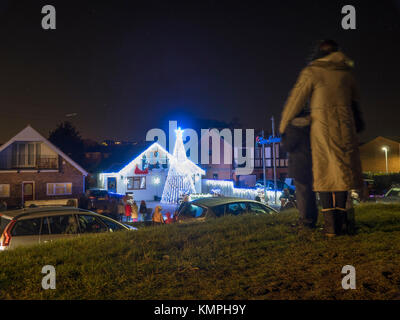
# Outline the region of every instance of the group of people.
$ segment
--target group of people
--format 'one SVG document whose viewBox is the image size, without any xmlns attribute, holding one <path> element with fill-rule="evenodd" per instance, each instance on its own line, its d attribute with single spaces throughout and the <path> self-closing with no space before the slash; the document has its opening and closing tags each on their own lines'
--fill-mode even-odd
<svg viewBox="0 0 400 320">
<path fill-rule="evenodd" d="M 165 220 L 162 212 L 162 207 L 159 205 L 155 207 L 153 212 L 151 215 L 151 209 L 148 209 L 145 200 L 141 200 L 139 208 L 135 201 L 130 195 L 126 195 L 119 201 L 118 205 L 118 209 L 119 221 L 124 222 L 136 222 L 140 221 L 144 222 L 146 221 L 150 221 L 150 217 L 153 224 L 154 225 L 168 224 L 174 222 L 173 216 L 167 211 Z"/>
<path fill-rule="evenodd" d="M 316 227 L 318 212 L 315 192 L 319 193 L 324 221 L 324 232 L 329 237 L 349 233 L 351 221 L 346 206 L 348 191 L 362 188 L 362 175 L 357 134 L 364 129 L 364 124 L 359 107 L 359 96 L 356 82 L 352 71 L 354 63 L 340 50 L 338 44 L 332 40 L 323 40 L 317 46 L 311 61 L 301 72 L 295 85 L 290 94 L 283 111 L 279 130 L 282 136 L 283 146 L 289 154 L 289 175 L 295 179 L 297 205 L 300 215 L 299 221 L 301 226 L 312 229 Z"/>
<path fill-rule="evenodd" d="M 124 222 L 129 222 L 146 221 L 148 213 L 146 202 L 142 200 L 139 207 L 134 199 L 130 195 L 126 195 L 118 202 L 118 213 L 120 222 L 126 221 Z"/>
</svg>

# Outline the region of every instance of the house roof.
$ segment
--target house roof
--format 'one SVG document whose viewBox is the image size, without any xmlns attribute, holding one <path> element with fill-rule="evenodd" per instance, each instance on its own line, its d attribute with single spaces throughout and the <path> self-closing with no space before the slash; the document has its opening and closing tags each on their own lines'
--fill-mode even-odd
<svg viewBox="0 0 400 320">
<path fill-rule="evenodd" d="M 395 143 L 400 143 L 400 137 L 398 136 L 376 136 L 376 137 L 367 141 L 363 143 L 361 143 L 361 146 L 363 146 L 367 145 L 372 142 L 376 140 L 388 140 Z"/>
<path fill-rule="evenodd" d="M 142 158 L 143 154 L 154 148 L 156 148 L 160 150 L 165 154 L 170 161 L 172 157 L 173 159 L 173 155 L 170 153 L 156 141 L 148 146 L 144 149 L 142 147 L 141 151 L 134 159 L 127 163 L 121 166 L 119 163 L 114 163 L 111 167 L 110 165 L 109 170 L 108 170 L 104 172 L 105 174 L 110 173 L 110 174 L 119 173 L 124 173 L 129 170 L 133 168 L 137 164 L 139 165 Z M 200 174 L 205 174 L 203 169 L 202 169 L 197 165 L 193 162 L 191 160 L 187 159 L 186 161 L 188 161 L 190 166 L 192 166 L 194 170 Z"/>
<path fill-rule="evenodd" d="M 27 142 L 28 141 L 37 142 L 41 142 L 47 145 L 51 149 L 58 154 L 67 161 L 85 176 L 89 173 L 85 170 L 68 156 L 55 146 L 29 125 L 21 131 L 7 142 L 0 147 L 0 152 L 1 152 L 14 142 L 21 141 Z"/>
<path fill-rule="evenodd" d="M 110 158 L 103 160 L 99 168 L 101 172 L 106 172 L 113 173 L 121 171 L 127 164 L 131 162 L 134 156 L 136 160 L 138 154 L 142 154 L 145 151 L 150 147 L 151 143 L 146 143 L 140 145 L 125 147 L 123 145 L 110 154 L 112 154 Z"/>
</svg>

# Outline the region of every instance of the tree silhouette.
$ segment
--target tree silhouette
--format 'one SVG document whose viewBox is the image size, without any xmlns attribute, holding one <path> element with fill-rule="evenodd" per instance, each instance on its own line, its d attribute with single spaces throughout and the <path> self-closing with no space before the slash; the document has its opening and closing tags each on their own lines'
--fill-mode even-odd
<svg viewBox="0 0 400 320">
<path fill-rule="evenodd" d="M 80 135 L 79 131 L 74 127 L 72 123 L 68 121 L 64 121 L 57 126 L 54 130 L 49 132 L 49 141 L 74 160 L 78 162 L 78 163 L 82 163 L 84 159 L 84 144 L 83 140 Z"/>
</svg>

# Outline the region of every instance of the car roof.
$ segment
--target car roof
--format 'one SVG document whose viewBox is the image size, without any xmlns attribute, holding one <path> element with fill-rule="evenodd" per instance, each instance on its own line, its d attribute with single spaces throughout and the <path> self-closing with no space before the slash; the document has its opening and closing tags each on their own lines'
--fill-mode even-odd
<svg viewBox="0 0 400 320">
<path fill-rule="evenodd" d="M 259 202 L 249 199 L 240 198 L 234 197 L 210 197 L 206 198 L 201 198 L 191 201 L 192 204 L 209 207 L 213 207 L 221 205 L 239 202 L 247 202 L 263 204 Z M 266 205 L 266 206 L 270 207 L 267 205 Z"/>
<path fill-rule="evenodd" d="M 80 209 L 75 207 L 57 206 L 50 206 L 46 207 L 27 208 L 15 210 L 11 210 L 0 212 L 0 216 L 5 218 L 12 219 L 17 219 L 23 217 L 42 216 L 46 216 L 46 214 L 63 213 L 73 212 L 75 213 L 79 212 L 92 214 L 97 215 L 96 213 L 86 210 Z"/>
</svg>

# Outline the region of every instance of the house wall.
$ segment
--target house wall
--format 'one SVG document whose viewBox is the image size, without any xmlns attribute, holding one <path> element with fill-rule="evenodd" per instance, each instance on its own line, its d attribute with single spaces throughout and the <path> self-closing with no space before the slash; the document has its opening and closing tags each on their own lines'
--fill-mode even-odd
<svg viewBox="0 0 400 320">
<path fill-rule="evenodd" d="M 398 142 L 382 137 L 377 137 L 377 138 L 363 145 L 359 148 L 362 167 L 363 172 L 380 173 L 386 173 L 386 166 L 385 153 L 381 148 L 385 146 L 388 147 L 388 171 L 392 173 L 396 172 L 400 172 L 400 145 Z"/>
<path fill-rule="evenodd" d="M 22 182 L 34 181 L 34 192 L 35 200 L 63 199 L 70 198 L 77 198 L 83 194 L 84 190 L 84 178 L 83 174 L 68 162 L 61 158 L 61 165 L 60 170 L 54 171 L 25 171 L 21 170 L 20 172 L 12 171 L 0 171 L 0 184 L 10 184 L 10 197 L 0 199 L 6 201 L 9 207 L 21 205 L 22 199 Z M 53 195 L 47 196 L 47 183 L 58 183 L 72 183 L 72 195 L 59 195 L 55 196 Z"/>
<path fill-rule="evenodd" d="M 238 152 L 237 148 L 233 151 L 231 145 L 227 143 L 222 139 L 220 139 L 220 164 L 212 164 L 212 155 L 211 157 L 212 141 L 209 137 L 209 147 L 210 151 L 209 160 L 209 164 L 202 165 L 206 172 L 204 179 L 221 180 L 234 180 L 239 185 L 248 186 L 252 186 L 253 183 L 241 183 L 241 181 L 253 181 L 255 176 L 255 181 L 263 180 L 263 176 L 262 147 L 255 145 L 255 147 L 247 150 L 251 155 L 250 157 L 253 162 L 254 166 L 253 172 L 248 175 L 236 175 L 235 170 L 235 165 L 229 164 L 229 162 L 233 163 L 236 155 L 237 156 Z M 281 147 L 280 143 L 275 143 L 276 161 L 276 178 L 283 180 L 288 176 L 288 155 Z M 273 153 L 272 146 L 268 144 L 265 148 L 266 179 L 273 179 Z M 232 159 L 229 161 L 225 161 L 226 156 L 231 153 L 226 148 L 232 149 Z"/>
<path fill-rule="evenodd" d="M 219 163 L 213 163 L 212 156 L 212 149 L 213 143 L 212 138 L 207 136 L 203 136 L 201 143 L 204 143 L 203 140 L 208 138 L 209 148 L 209 154 L 208 158 L 209 160 L 208 164 L 201 164 L 205 171 L 206 172 L 205 179 L 226 180 L 232 179 L 233 161 L 233 153 L 232 146 L 228 142 L 223 139 L 219 138 Z M 201 157 L 198 158 L 201 159 Z"/>
<path fill-rule="evenodd" d="M 134 174 L 133 169 L 128 172 L 126 176 L 119 174 L 103 174 L 99 182 L 99 187 L 107 190 L 107 177 L 115 177 L 117 181 L 117 193 L 121 194 L 132 193 L 135 200 L 142 201 L 140 200 L 150 201 L 154 200 L 154 196 L 162 197 L 163 190 L 168 172 L 168 169 L 154 169 L 150 171 L 147 175 L 140 175 Z M 140 190 L 128 190 L 125 179 L 129 177 L 145 177 L 146 181 L 146 189 Z M 157 178 L 161 179 L 157 185 Z"/>
</svg>

